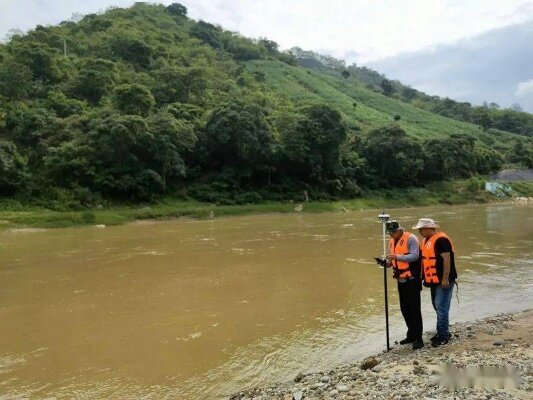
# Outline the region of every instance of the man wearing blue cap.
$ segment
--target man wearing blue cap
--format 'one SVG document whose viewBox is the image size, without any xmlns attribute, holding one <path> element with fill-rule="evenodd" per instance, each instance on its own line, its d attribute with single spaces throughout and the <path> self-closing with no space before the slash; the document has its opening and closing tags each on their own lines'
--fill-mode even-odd
<svg viewBox="0 0 533 400">
<path fill-rule="evenodd" d="M 392 220 L 386 223 L 386 229 L 391 238 L 389 244 L 389 253 L 387 257 L 388 264 L 392 266 L 394 271 L 394 276 L 398 283 L 398 287 L 400 306 L 401 311 L 408 329 L 406 338 L 400 341 L 400 344 L 406 344 L 411 343 L 414 350 L 422 348 L 424 344 L 422 339 L 423 325 L 421 311 L 421 298 L 420 294 L 421 288 L 419 252 L 419 244 L 415 235 L 409 232 L 404 231 L 397 221 Z"/>
</svg>

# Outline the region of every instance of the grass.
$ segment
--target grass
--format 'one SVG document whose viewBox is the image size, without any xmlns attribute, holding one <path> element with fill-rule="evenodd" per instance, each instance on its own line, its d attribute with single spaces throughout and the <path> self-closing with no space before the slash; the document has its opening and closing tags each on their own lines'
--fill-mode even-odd
<svg viewBox="0 0 533 400">
<path fill-rule="evenodd" d="M 96 225 L 102 224 L 107 226 L 122 224 L 138 220 L 159 220 L 183 217 L 204 219 L 214 217 L 272 213 L 294 213 L 297 204 L 286 202 L 267 202 L 256 204 L 221 206 L 189 200 L 166 198 L 155 203 L 142 206 L 119 205 L 97 210 L 73 211 L 55 211 L 29 205 L 23 205 L 9 201 L 0 202 L 0 230 L 19 228 L 53 228 Z M 471 188 L 471 180 L 466 181 L 444 182 L 429 185 L 424 188 L 414 188 L 367 192 L 364 197 L 330 202 L 316 202 L 304 203 L 302 212 L 333 212 L 384 208 L 392 208 L 446 204 L 484 203 L 497 200 L 494 196 L 482 191 Z M 533 191 L 533 185 L 528 189 Z"/>
<path fill-rule="evenodd" d="M 521 181 L 519 182 L 510 182 L 509 184 L 515 193 L 516 192 L 518 195 L 528 197 L 533 197 L 533 182 L 527 181 Z"/>
</svg>

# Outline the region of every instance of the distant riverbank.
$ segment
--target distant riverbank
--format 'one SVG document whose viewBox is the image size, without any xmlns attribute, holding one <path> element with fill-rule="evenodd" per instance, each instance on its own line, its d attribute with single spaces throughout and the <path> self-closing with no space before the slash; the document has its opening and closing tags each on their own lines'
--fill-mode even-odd
<svg viewBox="0 0 533 400">
<path fill-rule="evenodd" d="M 485 191 L 480 187 L 472 187 L 470 181 L 456 181 L 438 184 L 428 188 L 396 189 L 392 190 L 367 192 L 361 198 L 333 201 L 289 202 L 266 202 L 255 204 L 231 205 L 218 205 L 174 198 L 165 198 L 153 203 L 141 205 L 111 205 L 76 211 L 53 209 L 7 200 L 0 201 L 0 230 L 28 228 L 53 228 L 97 225 L 102 226 L 118 225 L 138 220 L 160 220 L 183 217 L 208 219 L 224 216 L 275 213 L 316 212 L 342 212 L 369 209 L 415 207 L 441 204 L 446 205 L 503 201 L 509 201 L 509 198 L 501 199 Z M 521 183 L 519 194 L 530 195 L 531 187 Z"/>
<path fill-rule="evenodd" d="M 299 373 L 292 382 L 239 392 L 231 396 L 232 400 L 268 399 L 272 400 L 283 399 L 413 399 L 417 398 L 434 399 L 530 399 L 532 390 L 533 354 L 532 348 L 533 336 L 531 329 L 533 321 L 533 309 L 522 313 L 495 316 L 472 322 L 456 324 L 451 329 L 453 338 L 449 345 L 435 349 L 430 346 L 426 335 L 426 348 L 413 352 L 409 346 L 395 345 L 391 352 L 369 357 L 356 363 L 327 371 L 305 375 Z M 453 368 L 448 376 L 456 379 L 449 381 L 439 372 L 443 364 Z M 467 373 L 475 375 L 477 380 L 467 381 Z M 446 384 L 455 384 L 459 387 L 455 391 Z"/>
</svg>

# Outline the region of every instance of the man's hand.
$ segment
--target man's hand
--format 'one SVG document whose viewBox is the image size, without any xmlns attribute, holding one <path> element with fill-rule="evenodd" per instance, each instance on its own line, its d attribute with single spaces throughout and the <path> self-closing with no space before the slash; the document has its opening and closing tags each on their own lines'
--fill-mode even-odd
<svg viewBox="0 0 533 400">
<path fill-rule="evenodd" d="M 377 257 L 374 258 L 377 264 L 380 265 L 384 267 L 388 267 L 388 263 L 386 259 L 381 258 Z"/>
<path fill-rule="evenodd" d="M 445 289 L 449 288 L 450 282 L 449 284 L 449 279 L 447 278 L 443 278 L 441 283 L 441 287 Z"/>
<path fill-rule="evenodd" d="M 397 256 L 392 254 L 390 254 L 386 256 L 386 259 L 389 261 L 397 260 Z"/>
</svg>

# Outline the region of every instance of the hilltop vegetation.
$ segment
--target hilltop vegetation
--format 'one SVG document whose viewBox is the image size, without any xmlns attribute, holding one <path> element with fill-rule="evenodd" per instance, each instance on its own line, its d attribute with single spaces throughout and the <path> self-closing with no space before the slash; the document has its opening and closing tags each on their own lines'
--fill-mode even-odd
<svg viewBox="0 0 533 400">
<path fill-rule="evenodd" d="M 307 68 L 352 80 L 366 84 L 365 87 L 373 91 L 433 113 L 480 126 L 483 130 L 496 129 L 510 132 L 529 137 L 533 137 L 533 115 L 522 110 L 519 104 L 514 104 L 511 108 L 501 109 L 499 105 L 493 102 L 489 103 L 485 102 L 482 106 L 473 106 L 467 102 L 457 102 L 452 99 L 429 95 L 405 85 L 398 81 L 390 81 L 384 75 L 366 67 L 359 67 L 355 64 L 347 66 L 345 62 L 329 56 L 324 56 L 311 51 L 305 51 L 299 48 L 293 48 L 291 52 L 299 64 Z"/>
<path fill-rule="evenodd" d="M 298 66 L 298 54 L 279 51 L 277 43 L 267 39 L 251 40 L 203 21 L 189 20 L 186 8 L 178 3 L 166 6 L 137 3 L 129 9 L 116 8 L 50 27 L 39 27 L 25 35 L 15 36 L 0 47 L 0 195 L 53 208 L 89 208 L 111 201 L 141 202 L 168 195 L 221 204 L 251 203 L 269 200 L 302 199 L 305 190 L 310 199 L 352 198 L 374 189 L 419 186 L 435 181 L 469 177 L 499 169 L 505 163 L 532 166 L 532 139 L 499 130 L 487 129 L 432 113 L 379 92 L 354 77 L 331 70 L 311 70 Z"/>
</svg>

